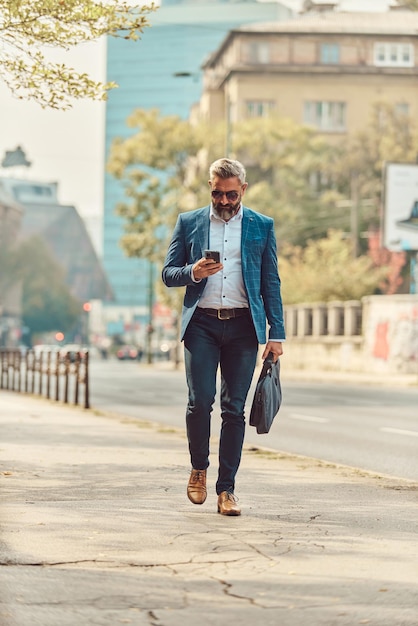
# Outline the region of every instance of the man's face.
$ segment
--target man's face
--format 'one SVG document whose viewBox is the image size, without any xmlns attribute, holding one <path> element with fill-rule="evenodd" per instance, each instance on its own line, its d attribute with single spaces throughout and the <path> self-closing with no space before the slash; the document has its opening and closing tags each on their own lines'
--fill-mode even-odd
<svg viewBox="0 0 418 626">
<path fill-rule="evenodd" d="M 225 179 L 215 176 L 208 182 L 211 189 L 212 201 L 214 210 L 223 220 L 227 221 L 237 213 L 243 196 L 247 187 L 247 183 L 241 185 L 237 177 L 234 177 Z"/>
</svg>

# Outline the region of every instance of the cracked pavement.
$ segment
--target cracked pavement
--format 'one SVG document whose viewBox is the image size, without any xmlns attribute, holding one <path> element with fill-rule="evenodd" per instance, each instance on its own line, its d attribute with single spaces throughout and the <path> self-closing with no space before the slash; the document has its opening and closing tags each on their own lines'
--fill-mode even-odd
<svg viewBox="0 0 418 626">
<path fill-rule="evenodd" d="M 105 415 L 17 393 L 2 391 L 0 397 L 0 500 L 1 524 L 0 547 L 0 626 L 74 626 L 131 624 L 135 626 L 213 626 L 238 622 L 242 625 L 319 626 L 418 626 L 418 484 L 312 459 L 267 451 L 268 437 L 260 435 L 260 448 L 245 447 L 236 490 L 243 516 L 227 518 L 216 513 L 216 453 L 208 472 L 208 499 L 202 507 L 191 504 L 185 496 L 190 464 L 184 432 L 163 428 L 152 422 L 139 421 L 116 415 Z"/>
</svg>

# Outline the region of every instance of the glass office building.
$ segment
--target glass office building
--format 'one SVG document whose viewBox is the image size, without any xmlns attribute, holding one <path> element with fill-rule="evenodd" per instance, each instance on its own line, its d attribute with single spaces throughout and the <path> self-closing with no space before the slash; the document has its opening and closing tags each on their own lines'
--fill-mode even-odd
<svg viewBox="0 0 418 626">
<path fill-rule="evenodd" d="M 201 65 L 210 53 L 216 49 L 229 31 L 245 23 L 273 21 L 277 19 L 288 19 L 291 15 L 290 10 L 278 2 L 270 2 L 223 0 L 163 0 L 157 12 L 149 14 L 150 27 L 145 29 L 141 39 L 135 42 L 109 37 L 107 52 L 107 79 L 116 81 L 120 87 L 110 92 L 106 108 L 106 159 L 113 139 L 117 137 L 126 138 L 132 131 L 126 127 L 126 119 L 135 108 L 149 109 L 156 108 L 164 115 L 178 115 L 183 118 L 188 118 L 190 106 L 199 99 L 201 90 Z M 122 185 L 112 177 L 105 174 L 103 263 L 118 305 L 126 307 L 144 307 L 144 318 L 149 307 L 150 276 L 147 260 L 125 258 L 119 243 L 123 230 L 123 222 L 115 213 L 115 205 L 124 199 Z"/>
</svg>

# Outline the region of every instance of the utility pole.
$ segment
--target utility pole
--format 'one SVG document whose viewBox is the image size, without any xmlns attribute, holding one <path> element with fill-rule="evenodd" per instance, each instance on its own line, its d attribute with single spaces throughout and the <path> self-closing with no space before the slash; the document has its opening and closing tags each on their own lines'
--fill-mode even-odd
<svg viewBox="0 0 418 626">
<path fill-rule="evenodd" d="M 340 208 L 345 208 L 350 210 L 350 231 L 349 235 L 352 245 L 352 257 L 356 259 L 359 255 L 359 241 L 360 235 L 359 231 L 360 211 L 363 208 L 375 206 L 375 201 L 371 198 L 360 199 L 360 193 L 358 173 L 353 172 L 350 176 L 350 199 L 337 201 L 336 206 Z"/>
</svg>

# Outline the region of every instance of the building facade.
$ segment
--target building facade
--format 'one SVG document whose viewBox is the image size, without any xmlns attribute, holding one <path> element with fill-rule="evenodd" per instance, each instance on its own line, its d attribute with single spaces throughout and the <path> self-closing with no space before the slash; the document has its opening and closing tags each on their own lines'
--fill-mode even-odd
<svg viewBox="0 0 418 626">
<path fill-rule="evenodd" d="M 125 120 L 136 108 L 157 109 L 164 115 L 177 115 L 182 118 L 187 118 L 192 104 L 199 99 L 201 91 L 201 65 L 212 51 L 216 49 L 229 30 L 241 24 L 290 18 L 293 13 L 279 2 L 270 2 L 222 0 L 163 0 L 157 12 L 150 15 L 151 28 L 147 28 L 138 43 L 111 38 L 108 42 L 107 59 L 107 79 L 118 82 L 119 88 L 111 92 L 106 106 L 106 129 L 105 152 L 107 158 L 112 141 L 117 137 L 126 138 L 130 133 Z M 108 326 L 109 334 L 115 334 L 115 329 L 121 330 L 130 320 L 137 324 L 147 323 L 152 286 L 153 278 L 147 261 L 143 259 L 130 259 L 125 256 L 119 242 L 123 232 L 123 222 L 115 213 L 115 206 L 124 199 L 122 184 L 112 177 L 106 174 L 105 183 L 103 262 L 115 296 L 116 303 L 107 307 Z"/>
<path fill-rule="evenodd" d="M 228 114 L 231 125 L 249 118 L 273 114 L 293 119 L 296 123 L 309 126 L 331 138 L 358 131 L 367 125 L 373 105 L 378 102 L 385 102 L 394 106 L 400 114 L 408 114 L 415 118 L 418 113 L 418 13 L 396 10 L 379 13 L 352 13 L 336 11 L 306 13 L 290 21 L 246 25 L 231 31 L 204 66 L 204 89 L 199 108 L 199 116 L 211 122 L 223 120 Z"/>
</svg>

